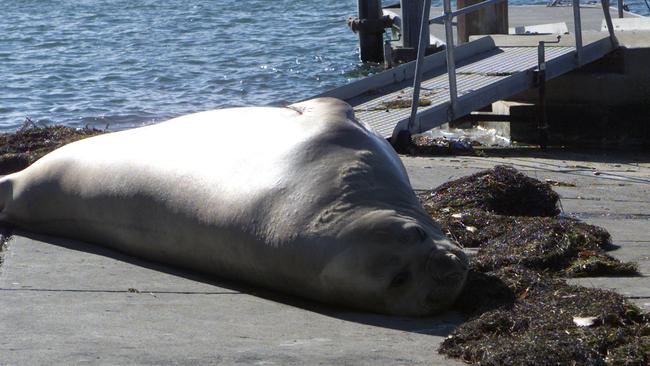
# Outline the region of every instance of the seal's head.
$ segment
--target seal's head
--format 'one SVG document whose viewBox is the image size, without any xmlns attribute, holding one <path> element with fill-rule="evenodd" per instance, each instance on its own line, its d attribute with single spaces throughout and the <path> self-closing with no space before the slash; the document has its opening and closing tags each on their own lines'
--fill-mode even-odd
<svg viewBox="0 0 650 366">
<path fill-rule="evenodd" d="M 445 237 L 433 223 L 423 223 L 411 217 L 400 215 L 392 210 L 376 210 L 365 214 L 349 223 L 339 234 L 338 239 L 343 245 L 338 253 L 325 267 L 321 273 L 320 280 L 324 287 L 342 303 L 355 307 L 388 314 L 408 316 L 425 316 L 439 312 L 449 307 L 456 299 L 464 285 L 468 269 L 468 260 L 465 254 Z"/>
</svg>

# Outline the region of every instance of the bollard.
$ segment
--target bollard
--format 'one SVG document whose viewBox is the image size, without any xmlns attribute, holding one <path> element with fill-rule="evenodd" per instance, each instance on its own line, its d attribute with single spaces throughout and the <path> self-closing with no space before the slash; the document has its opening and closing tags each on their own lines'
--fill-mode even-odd
<svg viewBox="0 0 650 366">
<path fill-rule="evenodd" d="M 362 25 L 358 28 L 360 48 L 360 57 L 362 62 L 374 62 L 379 63 L 383 62 L 383 55 L 384 51 L 383 38 L 384 28 L 382 24 L 383 14 L 381 8 L 381 0 L 358 0 L 358 18 Z"/>
</svg>

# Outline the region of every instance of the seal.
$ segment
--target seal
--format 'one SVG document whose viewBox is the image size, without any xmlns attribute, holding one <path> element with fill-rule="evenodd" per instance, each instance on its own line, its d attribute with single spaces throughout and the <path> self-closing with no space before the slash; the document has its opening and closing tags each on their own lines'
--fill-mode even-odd
<svg viewBox="0 0 650 366">
<path fill-rule="evenodd" d="M 467 258 L 457 246 L 448 240 L 423 208 L 412 189 L 404 167 L 390 145 L 367 126 L 355 120 L 350 106 L 336 99 L 320 98 L 282 108 L 268 107 L 233 108 L 186 115 L 155 125 L 102 135 L 75 142 L 53 151 L 26 169 L 0 179 L 0 221 L 35 232 L 81 240 L 113 248 L 124 253 L 323 302 L 375 312 L 411 316 L 423 316 L 439 312 L 452 304 L 463 286 L 468 268 Z"/>
</svg>

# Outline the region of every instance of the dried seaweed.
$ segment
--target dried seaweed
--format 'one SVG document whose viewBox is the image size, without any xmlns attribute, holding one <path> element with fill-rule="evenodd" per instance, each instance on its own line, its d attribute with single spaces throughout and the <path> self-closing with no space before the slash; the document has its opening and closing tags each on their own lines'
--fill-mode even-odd
<svg viewBox="0 0 650 366">
<path fill-rule="evenodd" d="M 396 99 L 388 101 L 383 101 L 377 109 L 381 110 L 400 109 L 411 108 L 413 101 L 412 99 Z M 429 106 L 433 103 L 429 100 L 425 99 L 418 99 L 418 106 L 422 107 L 425 106 Z"/>
<path fill-rule="evenodd" d="M 31 120 L 27 119 L 23 127 L 14 133 L 8 133 L 0 134 L 0 174 L 7 174 L 21 170 L 32 164 L 46 154 L 66 144 L 85 138 L 101 134 L 107 132 L 101 130 L 89 128 L 75 128 L 59 125 L 43 127 L 36 126 Z"/>
<path fill-rule="evenodd" d="M 419 194 L 425 208 L 442 227 L 446 234 L 464 247 L 481 248 L 471 263 L 477 271 L 484 272 L 492 271 L 504 266 L 517 265 L 553 274 L 577 277 L 591 275 L 628 275 L 637 273 L 634 264 L 620 262 L 604 253 L 612 247 L 610 235 L 604 229 L 570 218 L 558 216 L 559 197 L 548 184 L 530 178 L 510 167 L 498 166 L 492 169 L 446 183 L 433 190 Z"/>
<path fill-rule="evenodd" d="M 419 193 L 426 210 L 441 224 L 444 231 L 463 246 L 480 248 L 471 261 L 471 268 L 465 288 L 455 306 L 470 319 L 458 328 L 441 345 L 439 352 L 469 363 L 485 365 L 558 365 L 563 364 L 586 365 L 650 365 L 650 315 L 644 314 L 622 296 L 610 291 L 568 285 L 563 277 L 610 275 L 637 275 L 635 263 L 623 263 L 607 255 L 606 251 L 612 248 L 610 236 L 604 229 L 569 218 L 559 216 L 558 197 L 547 184 L 528 177 L 512 168 L 501 166 L 441 185 L 436 190 Z"/>
<path fill-rule="evenodd" d="M 585 277 L 608 276 L 633 276 L 638 275 L 638 266 L 634 263 L 623 263 L 609 256 L 588 251 L 584 251 L 583 254 L 579 253 L 580 258 L 572 262 L 570 266 L 564 270 L 564 275 L 567 277 Z"/>
<path fill-rule="evenodd" d="M 611 245 L 609 234 L 603 229 L 571 219 L 563 218 L 535 217 L 524 217 L 508 220 L 502 224 L 503 234 L 493 238 L 484 245 L 478 255 L 474 259 L 476 268 L 482 271 L 490 271 L 507 265 L 520 264 L 527 268 L 545 271 L 559 272 L 568 268 L 576 260 L 580 257 L 580 253 L 598 253 L 602 255 L 603 250 Z"/>
<path fill-rule="evenodd" d="M 560 213 L 558 206 L 559 196 L 547 184 L 526 176 L 515 169 L 507 166 L 498 166 L 492 169 L 481 172 L 444 184 L 429 193 L 424 197 L 426 204 L 435 209 L 449 208 L 454 209 L 461 209 L 478 208 L 495 214 L 517 216 L 554 216 Z"/>
<path fill-rule="evenodd" d="M 487 76 L 500 77 L 505 76 L 509 76 L 513 74 L 513 72 L 459 72 L 456 74 L 461 75 L 474 75 Z"/>
<path fill-rule="evenodd" d="M 459 155 L 472 156 L 476 156 L 481 153 L 473 148 L 477 146 L 481 146 L 480 142 L 465 138 L 455 139 L 455 140 L 442 137 L 433 137 L 425 135 L 417 135 L 412 137 L 412 143 L 410 144 L 408 153 L 411 155 L 424 156 L 422 155 L 436 156 Z"/>
<path fill-rule="evenodd" d="M 448 356 L 483 365 L 558 365 L 562 364 L 585 365 L 623 364 L 628 365 L 647 365 L 650 360 L 650 317 L 626 301 L 622 296 L 610 291 L 568 285 L 562 281 L 542 278 L 525 288 L 512 288 L 516 301 L 509 306 L 483 312 L 459 327 L 440 346 L 439 352 Z M 576 317 L 594 317 L 593 326 L 580 328 L 574 321 Z"/>
</svg>

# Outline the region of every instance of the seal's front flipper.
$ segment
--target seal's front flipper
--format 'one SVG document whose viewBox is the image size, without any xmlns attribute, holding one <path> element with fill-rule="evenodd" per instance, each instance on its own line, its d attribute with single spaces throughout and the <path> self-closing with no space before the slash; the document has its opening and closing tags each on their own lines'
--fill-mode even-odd
<svg viewBox="0 0 650 366">
<path fill-rule="evenodd" d="M 13 199 L 13 183 L 10 175 L 0 178 L 0 223 L 4 223 L 7 218 L 7 214 L 6 209 L 8 205 Z"/>
</svg>

